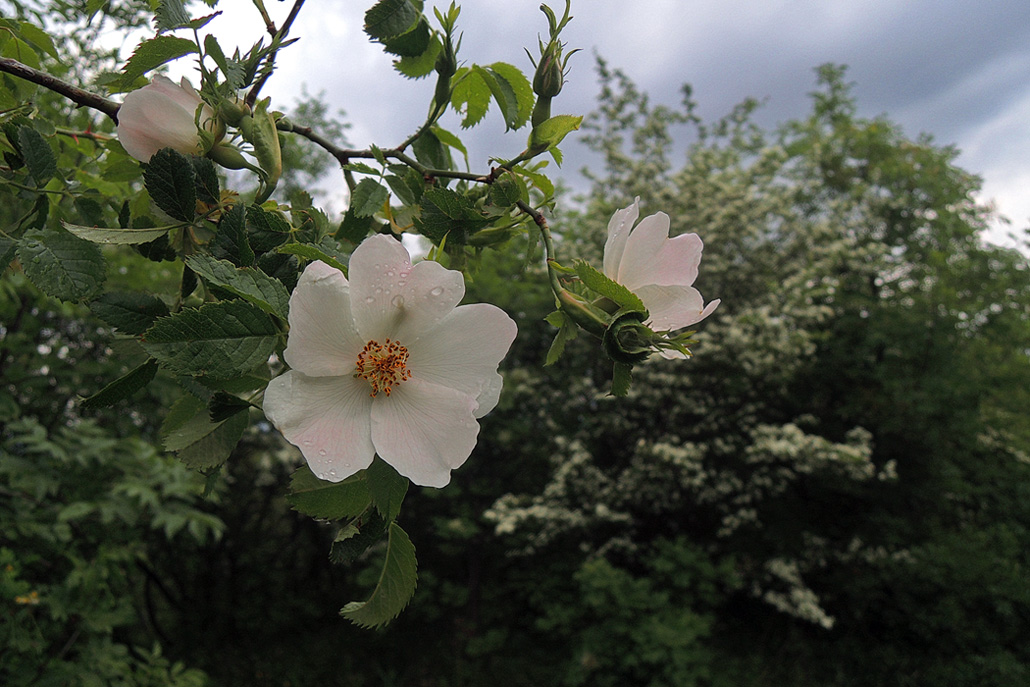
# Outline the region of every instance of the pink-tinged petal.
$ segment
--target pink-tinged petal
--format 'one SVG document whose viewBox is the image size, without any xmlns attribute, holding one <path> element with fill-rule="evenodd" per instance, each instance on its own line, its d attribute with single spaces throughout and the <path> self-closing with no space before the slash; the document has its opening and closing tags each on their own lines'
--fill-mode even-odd
<svg viewBox="0 0 1030 687">
<path fill-rule="evenodd" d="M 697 234 L 692 233 L 680 235 L 665 242 L 660 249 L 655 263 L 652 268 L 652 274 L 650 283 L 661 285 L 678 285 L 689 286 L 693 284 L 698 275 L 698 270 L 702 255 L 703 243 Z"/>
<path fill-rule="evenodd" d="M 371 413 L 373 443 L 380 457 L 413 482 L 422 486 L 444 487 L 449 481 L 451 470 L 463 464 L 475 446 L 480 426 L 474 416 L 477 401 L 471 396 L 463 392 L 413 378 L 394 388 L 390 396 L 380 395 L 375 398 Z"/>
<path fill-rule="evenodd" d="M 614 280 L 618 280 L 619 270 L 619 265 L 622 259 L 624 250 L 633 225 L 637 220 L 639 213 L 639 197 L 629 207 L 615 211 L 608 225 L 607 236 L 604 248 L 603 267 L 604 274 Z"/>
<path fill-rule="evenodd" d="M 632 291 L 641 285 L 655 283 L 653 278 L 659 255 L 669 236 L 670 220 L 667 214 L 660 212 L 642 219 L 629 236 L 619 265 L 617 281 Z"/>
<path fill-rule="evenodd" d="M 313 473 L 321 479 L 335 482 L 340 481 L 371 464 L 375 451 L 372 440 L 371 419 L 372 399 L 367 384 L 350 376 L 334 377 L 309 377 L 292 369 L 272 380 L 265 391 L 263 407 L 266 416 L 289 442 L 299 447 Z"/>
<path fill-rule="evenodd" d="M 460 272 L 449 270 L 432 261 L 424 261 L 412 266 L 407 252 L 401 243 L 385 235 L 377 235 L 365 240 L 355 251 L 351 258 L 349 273 L 352 292 L 351 301 L 356 325 L 363 338 L 381 342 L 388 337 L 408 346 L 424 332 L 431 329 L 453 310 L 464 295 L 464 281 Z"/>
<path fill-rule="evenodd" d="M 702 296 L 694 287 L 677 285 L 646 285 L 638 288 L 634 291 L 641 299 L 650 312 L 649 326 L 656 331 L 674 331 L 694 324 L 702 320 L 714 311 L 720 301 L 715 299 L 705 307 Z"/>
<path fill-rule="evenodd" d="M 289 322 L 291 329 L 284 355 L 286 362 L 293 368 L 309 376 L 336 376 L 349 375 L 354 372 L 358 354 L 366 343 L 358 334 L 351 313 L 350 287 L 346 278 L 340 271 L 320 261 L 308 265 L 294 290 L 290 300 Z"/>
<path fill-rule="evenodd" d="M 155 77 L 154 81 L 140 89 L 127 94 L 119 111 L 117 133 L 119 140 L 130 155 L 146 163 L 159 148 L 169 147 L 186 154 L 200 152 L 201 144 L 195 121 L 196 109 L 203 104 L 200 97 L 191 86 L 188 92 L 165 77 Z M 205 104 L 202 117 L 209 118 L 214 114 Z"/>
<path fill-rule="evenodd" d="M 471 304 L 457 307 L 434 328 L 409 345 L 409 366 L 414 376 L 421 380 L 459 390 L 471 395 L 480 404 L 474 415 L 481 417 L 493 409 L 499 397 L 501 380 L 497 372 L 498 365 L 507 353 L 517 333 L 517 325 L 502 309 L 489 304 Z"/>
</svg>

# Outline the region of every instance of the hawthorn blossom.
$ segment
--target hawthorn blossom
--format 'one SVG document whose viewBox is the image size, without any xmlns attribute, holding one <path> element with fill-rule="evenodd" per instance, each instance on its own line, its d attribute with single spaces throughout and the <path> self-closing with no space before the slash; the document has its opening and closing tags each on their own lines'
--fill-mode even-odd
<svg viewBox="0 0 1030 687">
<path fill-rule="evenodd" d="M 264 395 L 264 413 L 288 441 L 299 447 L 312 471 L 321 479 L 337 482 L 369 466 L 376 454 L 417 485 L 441 487 L 449 483 L 450 471 L 463 464 L 475 446 L 479 429 L 477 420 L 496 406 L 503 381 L 496 369 L 516 336 L 516 324 L 501 308 L 488 304 L 457 305 L 465 293 L 463 275 L 429 260 L 412 265 L 403 244 L 388 236 L 378 235 L 365 240 L 351 255 L 348 278 L 325 262 L 312 262 L 304 271 L 290 299 L 290 331 L 284 358 L 292 369 L 271 381 Z"/>
<path fill-rule="evenodd" d="M 184 76 L 178 86 L 165 76 L 156 76 L 150 84 L 127 94 L 118 112 L 117 137 L 127 152 L 141 162 L 148 162 L 157 151 L 168 146 L 184 154 L 200 154 L 207 152 L 197 125 L 197 108 L 201 108 L 199 119 L 200 124 L 212 132 L 221 127 L 211 107 L 207 105 Z"/>
<path fill-rule="evenodd" d="M 697 277 L 703 246 L 702 239 L 695 233 L 669 238 L 670 217 L 662 211 L 646 217 L 633 227 L 639 215 L 638 199 L 628 207 L 615 212 L 608 225 L 608 234 L 604 249 L 603 270 L 606 276 L 624 286 L 638 296 L 650 313 L 649 326 L 656 331 L 673 331 L 695 324 L 710 315 L 720 303 L 718 299 L 705 304 L 702 296 L 692 285 Z M 681 357 L 670 351 L 662 351 L 664 357 Z"/>
</svg>

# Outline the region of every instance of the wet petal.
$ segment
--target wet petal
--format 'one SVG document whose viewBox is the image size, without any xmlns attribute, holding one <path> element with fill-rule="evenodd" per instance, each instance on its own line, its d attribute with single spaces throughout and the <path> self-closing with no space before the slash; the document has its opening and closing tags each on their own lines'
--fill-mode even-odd
<svg viewBox="0 0 1030 687">
<path fill-rule="evenodd" d="M 497 372 L 498 365 L 507 353 L 517 333 L 515 322 L 501 309 L 489 304 L 471 304 L 457 307 L 432 330 L 413 342 L 409 347 L 410 354 L 409 363 L 413 375 L 421 380 L 463 391 L 473 396 L 480 405 L 475 414 L 477 418 L 486 415 L 496 404 L 500 393 L 501 379 Z"/>
<path fill-rule="evenodd" d="M 692 233 L 680 235 L 664 242 L 658 253 L 656 261 L 651 270 L 650 283 L 661 285 L 678 285 L 689 286 L 693 284 L 697 277 L 703 249 L 703 242 L 697 234 Z"/>
<path fill-rule="evenodd" d="M 312 471 L 322 480 L 340 481 L 371 464 L 375 452 L 372 441 L 371 420 L 372 399 L 367 384 L 350 376 L 334 377 L 309 377 L 293 369 L 271 381 L 265 392 L 263 407 L 266 416 L 289 442 L 299 447 Z"/>
<path fill-rule="evenodd" d="M 291 330 L 284 356 L 287 363 L 293 368 L 310 376 L 339 376 L 353 373 L 358 354 L 366 342 L 359 336 L 351 314 L 350 287 L 342 272 L 317 260 L 306 268 L 291 296 L 289 319 Z"/>
<path fill-rule="evenodd" d="M 616 211 L 613 215 L 608 225 L 607 237 L 604 249 L 603 268 L 604 274 L 614 280 L 618 280 L 619 274 L 619 265 L 622 259 L 625 246 L 633 225 L 637 220 L 639 213 L 639 197 L 629 207 Z"/>
<path fill-rule="evenodd" d="M 392 396 L 378 395 L 372 407 L 372 435 L 374 446 L 380 457 L 417 485 L 441 487 L 449 483 L 451 470 L 463 464 L 475 446 L 480 426 L 474 416 L 476 401 L 472 396 L 464 392 L 412 378 L 394 389 Z"/>
<path fill-rule="evenodd" d="M 351 300 L 354 317 L 358 330 L 364 339 L 382 341 L 386 338 L 397 340 L 406 345 L 426 330 L 431 328 L 453 310 L 464 294 L 464 281 L 460 272 L 449 270 L 432 261 L 424 261 L 412 266 L 407 251 L 401 243 L 385 235 L 377 235 L 365 240 L 353 253 L 349 269 L 352 293 Z"/>
</svg>

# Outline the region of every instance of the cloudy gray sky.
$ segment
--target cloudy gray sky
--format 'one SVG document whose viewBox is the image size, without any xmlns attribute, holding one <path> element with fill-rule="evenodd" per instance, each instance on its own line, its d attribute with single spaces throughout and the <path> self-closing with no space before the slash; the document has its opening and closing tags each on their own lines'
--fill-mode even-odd
<svg viewBox="0 0 1030 687">
<path fill-rule="evenodd" d="M 624 71 L 657 102 L 678 104 L 681 83 L 692 83 L 702 117 L 714 119 L 748 96 L 766 101 L 758 120 L 767 126 L 807 114 L 816 65 L 828 62 L 848 64 L 862 116 L 889 115 L 910 137 L 925 132 L 962 150 L 959 165 L 984 177 L 983 201 L 992 201 L 1017 229 L 1030 225 L 1030 3 L 1026 0 L 640 0 L 573 0 L 573 21 L 563 35 L 570 46 L 585 49 L 573 58 L 570 82 L 556 102 L 556 111 L 583 114 L 593 108 L 597 90 L 592 51 Z M 328 101 L 348 114 L 351 144 L 391 146 L 413 130 L 423 118 L 433 84 L 406 81 L 390 68 L 391 59 L 362 34 L 363 16 L 372 0 L 309 0 L 291 34 L 302 39 L 282 53 L 278 71 L 265 91 L 283 110 L 305 87 L 314 94 L 324 90 Z M 547 25 L 536 0 L 464 0 L 459 25 L 465 36 L 460 57 L 472 63 L 509 62 L 531 71 L 523 46 L 532 48 Z M 263 30 L 250 0 L 222 0 L 218 6 L 225 14 L 210 25 L 223 42 L 248 47 Z M 471 150 L 473 171 L 487 168 L 486 155 L 512 156 L 523 148 L 525 132 L 503 134 L 503 123 L 491 117 Z M 562 173 L 576 187 L 577 169 L 591 160 L 575 142 L 563 146 L 569 156 Z M 274 20 L 281 22 L 292 3 L 265 0 Z M 1004 242 L 1005 226 L 998 222 L 991 239 Z M 457 131 L 456 119 L 444 124 Z"/>
</svg>

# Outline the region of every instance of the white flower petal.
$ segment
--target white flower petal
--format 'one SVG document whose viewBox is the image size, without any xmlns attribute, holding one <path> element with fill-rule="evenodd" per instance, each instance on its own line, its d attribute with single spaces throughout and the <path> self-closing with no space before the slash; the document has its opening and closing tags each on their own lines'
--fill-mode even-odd
<svg viewBox="0 0 1030 687">
<path fill-rule="evenodd" d="M 677 236 L 664 242 L 658 253 L 656 261 L 651 270 L 650 283 L 661 285 L 676 285 L 689 286 L 693 284 L 697 277 L 703 249 L 703 242 L 697 234 L 691 233 Z"/>
<path fill-rule="evenodd" d="M 412 266 L 407 252 L 401 243 L 384 234 L 367 238 L 353 253 L 349 268 L 352 310 L 358 330 L 363 338 L 383 342 L 386 337 L 396 340 L 407 346 L 424 331 L 431 328 L 453 310 L 464 294 L 464 281 L 460 272 L 449 270 L 432 261 L 424 261 Z"/>
<path fill-rule="evenodd" d="M 642 219 L 629 236 L 618 268 L 618 282 L 632 290 L 641 285 L 655 283 L 653 278 L 659 254 L 668 240 L 670 220 L 667 214 L 660 212 Z"/>
<path fill-rule="evenodd" d="M 466 393 L 413 378 L 394 388 L 391 396 L 380 395 L 375 398 L 371 411 L 373 444 L 380 457 L 417 485 L 443 487 L 449 482 L 451 470 L 463 464 L 475 446 L 479 428 L 474 416 L 477 401 Z"/>
<path fill-rule="evenodd" d="M 698 323 L 713 312 L 721 300 L 714 300 L 705 307 L 702 296 L 694 287 L 678 285 L 652 285 L 639 286 L 635 291 L 650 312 L 649 326 L 656 331 L 673 331 Z"/>
<path fill-rule="evenodd" d="M 371 409 L 374 399 L 370 397 L 368 384 L 351 376 L 331 377 L 309 377 L 292 369 L 272 380 L 265 391 L 263 406 L 265 414 L 289 442 L 299 447 L 312 471 L 321 479 L 337 482 L 370 465 L 374 457 L 371 424 Z"/>
<path fill-rule="evenodd" d="M 351 314 L 350 288 L 346 277 L 338 270 L 320 261 L 308 265 L 294 290 L 290 300 L 289 322 L 291 329 L 284 355 L 286 362 L 293 368 L 309 376 L 333 376 L 348 375 L 354 372 L 358 354 L 366 343 L 359 335 Z"/>
<path fill-rule="evenodd" d="M 457 307 L 434 328 L 409 345 L 409 366 L 414 376 L 421 380 L 463 391 L 473 396 L 481 404 L 474 414 L 480 418 L 494 408 L 499 396 L 501 381 L 496 368 L 508 351 L 517 333 L 515 322 L 501 309 L 489 304 L 471 304 Z"/>
<path fill-rule="evenodd" d="M 614 280 L 618 281 L 619 275 L 619 265 L 622 259 L 625 246 L 633 225 L 637 220 L 639 213 L 639 197 L 629 207 L 616 211 L 609 222 L 606 242 L 604 247 L 603 270 L 605 275 Z"/>
<path fill-rule="evenodd" d="M 135 158 L 147 162 L 160 148 L 169 147 L 185 154 L 200 153 L 201 143 L 195 121 L 196 108 L 203 102 L 192 88 L 187 92 L 166 78 L 158 76 L 149 84 L 126 95 L 118 114 L 117 136 L 125 149 Z M 208 119 L 212 114 L 210 108 L 204 105 L 204 113 Z"/>
</svg>

